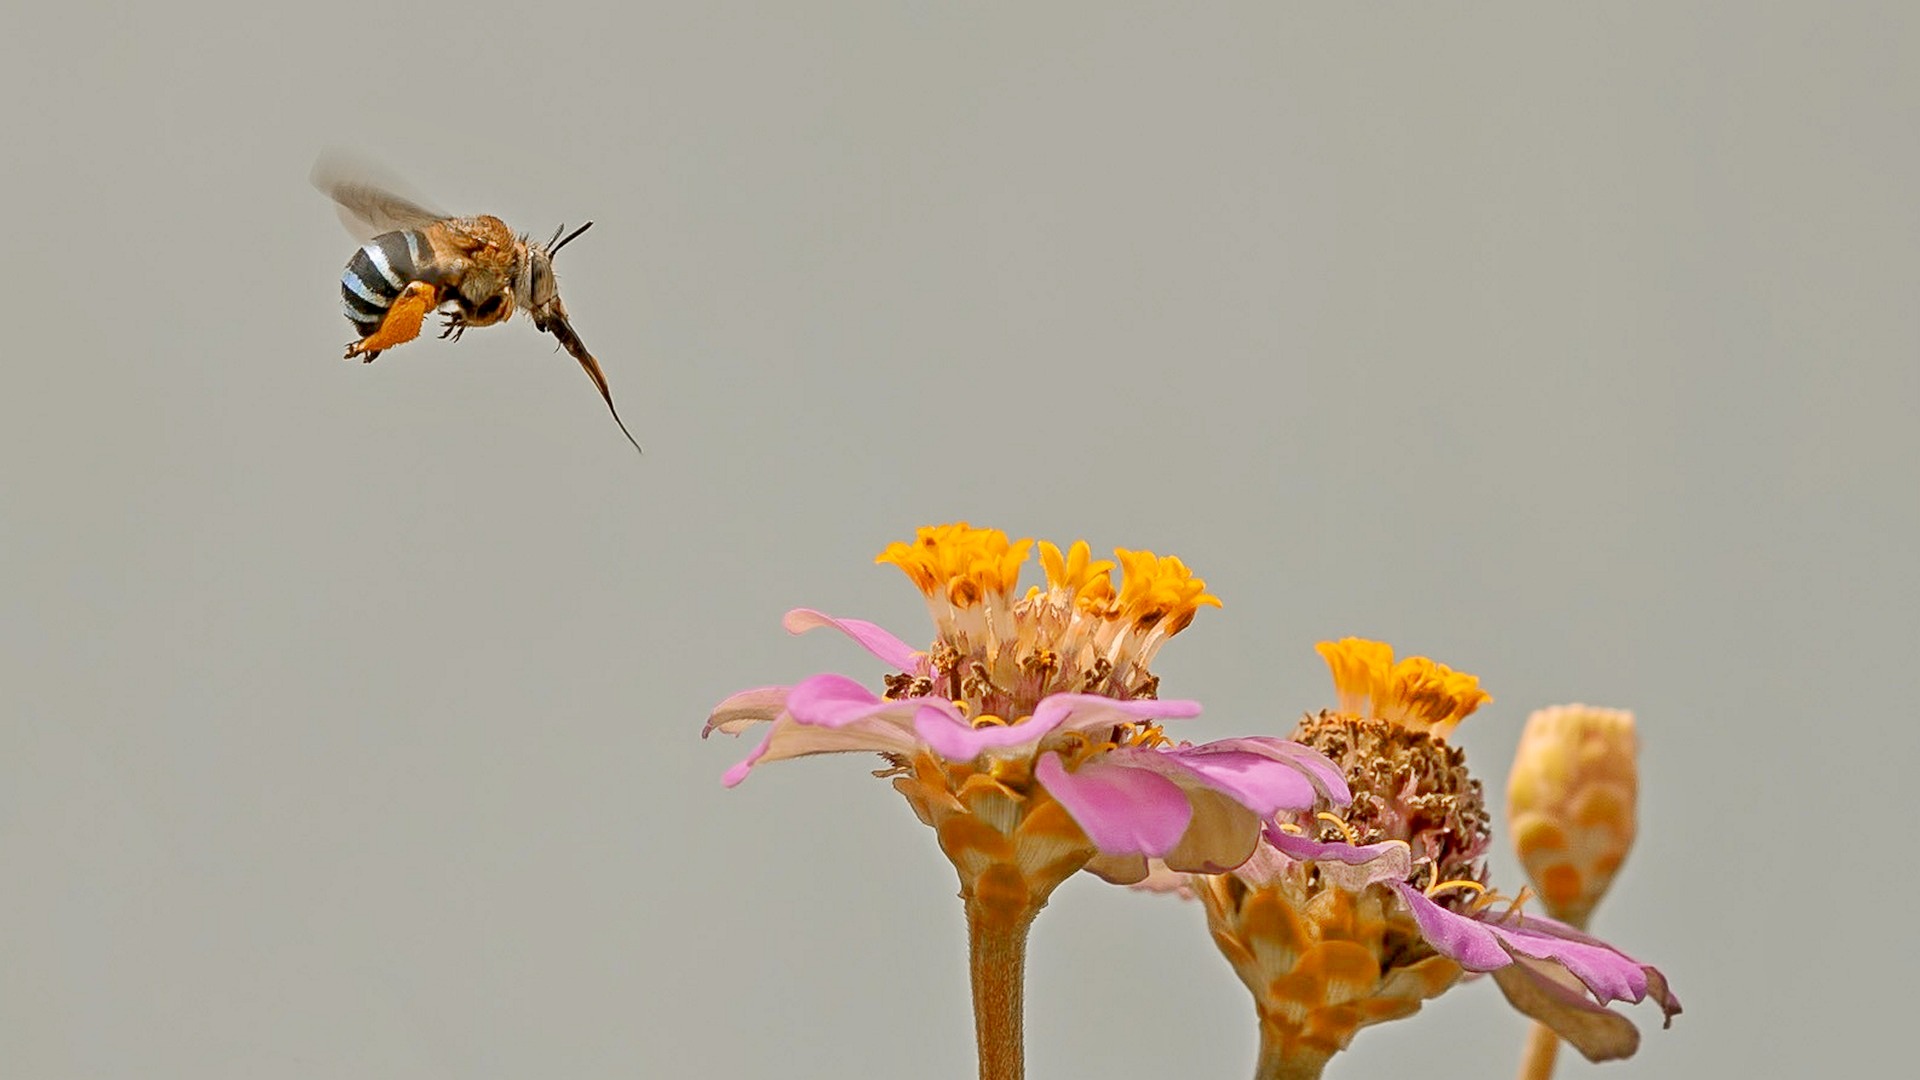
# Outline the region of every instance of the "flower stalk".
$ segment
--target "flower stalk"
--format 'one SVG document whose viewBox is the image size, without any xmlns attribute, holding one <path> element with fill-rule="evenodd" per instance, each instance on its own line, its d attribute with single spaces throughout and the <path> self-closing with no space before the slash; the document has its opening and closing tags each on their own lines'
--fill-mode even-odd
<svg viewBox="0 0 1920 1080">
<path fill-rule="evenodd" d="M 1086 865 L 1096 852 L 1085 835 L 1058 803 L 1038 792 L 1022 797 L 998 783 L 979 776 L 957 781 L 948 768 L 923 755 L 915 775 L 896 777 L 895 786 L 919 816 L 934 827 L 941 847 L 957 871 L 968 929 L 970 977 L 980 1080 L 1021 1080 L 1024 1074 L 1023 995 L 1027 938 L 1034 920 L 1058 885 Z"/>
<path fill-rule="evenodd" d="M 1024 1076 L 1023 993 L 1027 936 L 1039 907 L 1000 903 L 975 897 L 966 901 L 970 954 L 970 971 L 980 1080 L 1021 1080 Z"/>
<path fill-rule="evenodd" d="M 1255 1080 L 1319 1080 L 1331 1055 L 1314 1052 L 1302 1052 L 1288 1045 L 1288 1041 L 1280 1036 L 1278 1028 L 1263 1014 L 1260 1024 L 1260 1047 L 1254 1075 Z"/>
<path fill-rule="evenodd" d="M 1536 1021 L 1531 1027 L 1523 1054 L 1518 1080 L 1550 1080 L 1554 1071 L 1561 1039 L 1550 1027 Z"/>
</svg>

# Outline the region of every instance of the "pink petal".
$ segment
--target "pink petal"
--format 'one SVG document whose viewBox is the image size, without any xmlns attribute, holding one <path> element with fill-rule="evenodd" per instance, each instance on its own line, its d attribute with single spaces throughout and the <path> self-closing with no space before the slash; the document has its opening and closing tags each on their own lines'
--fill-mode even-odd
<svg viewBox="0 0 1920 1080">
<path fill-rule="evenodd" d="M 863 620 L 834 618 L 816 610 L 801 608 L 788 611 L 783 620 L 783 625 L 791 634 L 800 634 L 817 628 L 828 627 L 841 631 L 883 662 L 896 670 L 924 673 L 924 654 L 913 649 L 901 639 L 875 624 Z"/>
<path fill-rule="evenodd" d="M 1225 793 L 1265 820 L 1283 810 L 1304 810 L 1313 807 L 1322 796 L 1305 772 L 1288 762 L 1277 761 L 1268 756 L 1234 750 L 1222 750 L 1210 745 L 1163 750 L 1122 749 L 1109 756 L 1127 755 L 1126 763 L 1159 770 L 1177 769 L 1183 777 Z"/>
<path fill-rule="evenodd" d="M 1535 958 L 1559 965 L 1602 999 L 1638 1002 L 1650 996 L 1661 1008 L 1669 1027 L 1672 1016 L 1684 1011 L 1659 970 L 1627 955 L 1603 941 L 1549 918 L 1485 914 L 1478 917 L 1489 925 L 1517 959 Z"/>
<path fill-rule="evenodd" d="M 772 741 L 772 733 L 770 732 L 746 758 L 727 769 L 722 777 L 723 787 L 730 788 L 736 786 L 743 781 L 751 770 L 766 753 Z"/>
<path fill-rule="evenodd" d="M 1137 854 L 1153 857 L 1163 856 L 1177 845 L 1191 818 L 1192 810 L 1180 788 L 1171 781 L 1146 770 L 1104 765 L 1099 758 L 1084 763 L 1074 772 L 1067 772 L 1057 753 L 1048 752 L 1035 764 L 1035 775 L 1104 853 Z"/>
<path fill-rule="evenodd" d="M 729 696 L 714 708 L 702 732 L 702 739 L 716 731 L 737 736 L 751 724 L 773 721 L 784 712 L 790 687 L 776 686 L 745 690 Z"/>
<path fill-rule="evenodd" d="M 1289 763 L 1305 772 L 1328 801 L 1337 806 L 1349 805 L 1352 801 L 1351 791 L 1340 768 L 1318 751 L 1294 741 L 1270 737 L 1255 736 L 1220 740 L 1206 744 L 1207 748 L 1252 753 Z"/>
<path fill-rule="evenodd" d="M 914 729 L 922 741 L 948 761 L 968 763 L 987 751 L 1037 743 L 1047 733 L 1032 720 L 1010 725 L 991 725 L 975 727 L 945 699 L 924 699 L 914 716 Z"/>
<path fill-rule="evenodd" d="M 1447 911 L 1404 882 L 1392 885 L 1407 903 L 1429 944 L 1473 971 L 1492 971 L 1525 960 L 1535 960 L 1562 970 L 1586 988 L 1602 1004 L 1612 1001 L 1639 1002 L 1652 995 L 1669 1022 L 1682 1008 L 1671 992 L 1662 973 L 1593 938 L 1552 920 L 1487 914 L 1469 916 Z"/>
<path fill-rule="evenodd" d="M 1513 926 L 1502 920 L 1489 919 L 1489 924 L 1512 952 L 1537 959 L 1557 961 L 1601 1000 L 1641 1001 L 1648 995 L 1652 969 L 1598 941 L 1571 936 L 1578 932 L 1547 920 L 1515 917 Z M 1549 927 L 1561 927 L 1566 933 L 1558 933 Z M 1678 1012 L 1678 1003 L 1674 1002 L 1672 1011 Z"/>
<path fill-rule="evenodd" d="M 1403 882 L 1394 882 L 1389 885 L 1400 894 L 1414 916 L 1423 936 L 1438 951 L 1459 963 L 1469 971 L 1488 972 L 1511 964 L 1513 960 L 1490 927 L 1475 919 L 1446 910 L 1429 899 L 1420 891 Z"/>
<path fill-rule="evenodd" d="M 923 740 L 946 760 L 966 763 L 989 751 L 1038 746 L 1046 736 L 1058 730 L 1104 730 L 1119 724 L 1162 718 L 1197 715 L 1199 703 L 1181 700 L 1161 701 L 1150 699 L 1120 700 L 1097 694 L 1050 694 L 1037 705 L 1032 716 L 1017 723 L 975 726 L 942 699 L 926 699 L 933 708 L 916 719 L 916 729 Z"/>
<path fill-rule="evenodd" d="M 1182 719 L 1197 716 L 1201 710 L 1199 702 L 1182 699 L 1138 699 L 1122 700 L 1094 694 L 1058 693 L 1042 698 L 1030 719 L 1017 726 L 1032 727 L 1047 732 L 1057 729 L 1072 731 L 1092 731 L 1128 722 L 1161 719 Z"/>
<path fill-rule="evenodd" d="M 872 717 L 886 717 L 899 722 L 909 719 L 921 704 L 942 699 L 882 699 L 853 679 L 835 674 L 820 674 L 803 680 L 792 687 L 787 698 L 787 711 L 799 723 L 819 727 L 839 727 Z"/>
</svg>

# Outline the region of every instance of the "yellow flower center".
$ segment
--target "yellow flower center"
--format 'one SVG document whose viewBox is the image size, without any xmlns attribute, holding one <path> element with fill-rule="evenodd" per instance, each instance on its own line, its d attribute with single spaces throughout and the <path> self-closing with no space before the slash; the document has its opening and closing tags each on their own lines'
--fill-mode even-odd
<svg viewBox="0 0 1920 1080">
<path fill-rule="evenodd" d="M 1395 663 L 1390 644 L 1358 638 L 1347 638 L 1337 642 L 1320 642 L 1316 648 L 1329 665 L 1338 695 L 1340 711 L 1355 717 L 1387 720 L 1443 739 L 1460 721 L 1492 698 L 1479 687 L 1478 677 L 1449 668 L 1426 657 L 1412 657 Z"/>
<path fill-rule="evenodd" d="M 1189 625 L 1200 606 L 1220 606 L 1221 600 L 1206 593 L 1206 584 L 1177 557 L 1116 548 L 1118 561 L 1092 559 L 1089 544 L 1077 540 L 1064 552 L 1054 543 L 1041 541 L 1038 548 L 1049 589 L 1070 599 L 1078 609 L 1105 619 L 1121 620 L 1141 630 L 1161 626 L 1168 637 Z M 876 557 L 876 563 L 897 565 L 928 597 L 942 596 L 959 608 L 976 607 L 991 598 L 1010 599 L 1034 541 L 1026 538 L 1014 540 L 998 529 L 980 529 L 961 522 L 920 528 L 913 542 L 894 542 Z M 1124 566 L 1123 583 L 1116 594 L 1111 572 Z"/>
<path fill-rule="evenodd" d="M 926 654 L 928 669 L 918 681 L 889 680 L 889 694 L 917 692 L 922 683 L 953 699 L 968 701 L 975 712 L 1007 717 L 1024 717 L 1048 694 L 1066 692 L 1101 694 L 1125 700 L 1157 696 L 1158 679 L 1149 668 L 1161 645 L 1191 623 L 1198 607 L 1220 603 L 1178 558 L 1117 549 L 1118 562 L 1094 559 L 1085 540 L 1064 548 L 1048 542 L 1037 544 L 1047 583 L 1021 596 L 1014 591 L 1035 541 L 961 522 L 919 528 L 913 541 L 892 543 L 875 560 L 897 566 L 923 592 L 938 637 Z M 1119 566 L 1125 565 L 1124 582 L 1113 579 Z"/>
</svg>

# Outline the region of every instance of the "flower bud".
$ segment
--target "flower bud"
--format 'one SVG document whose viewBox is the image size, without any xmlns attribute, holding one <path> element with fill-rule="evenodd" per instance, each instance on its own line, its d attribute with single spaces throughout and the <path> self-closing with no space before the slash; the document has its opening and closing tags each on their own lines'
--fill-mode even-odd
<svg viewBox="0 0 1920 1080">
<path fill-rule="evenodd" d="M 1636 834 L 1637 771 L 1635 722 L 1630 712 L 1575 704 L 1552 707 L 1533 712 L 1522 736 L 1508 782 L 1508 827 L 1522 864 L 1549 916 L 1583 928 L 1630 850 Z"/>
</svg>

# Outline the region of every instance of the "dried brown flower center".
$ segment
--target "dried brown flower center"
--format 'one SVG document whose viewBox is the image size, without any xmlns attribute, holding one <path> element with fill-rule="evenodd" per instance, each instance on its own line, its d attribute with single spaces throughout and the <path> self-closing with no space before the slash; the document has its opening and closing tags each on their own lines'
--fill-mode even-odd
<svg viewBox="0 0 1920 1080">
<path fill-rule="evenodd" d="M 1413 731 L 1391 721 L 1364 719 L 1327 711 L 1304 717 L 1290 737 L 1323 753 L 1342 769 L 1355 798 L 1344 820 L 1361 845 L 1397 839 L 1409 843 L 1416 858 L 1430 860 L 1431 871 L 1423 884 L 1460 880 L 1484 883 L 1487 876 L 1484 857 L 1490 842 L 1490 821 L 1480 782 L 1468 773 L 1463 752 L 1428 733 Z M 1327 823 L 1304 818 L 1296 823 L 1321 840 L 1353 840 Z M 1452 889 L 1435 900 L 1452 908 L 1471 904 L 1471 891 Z"/>
</svg>

